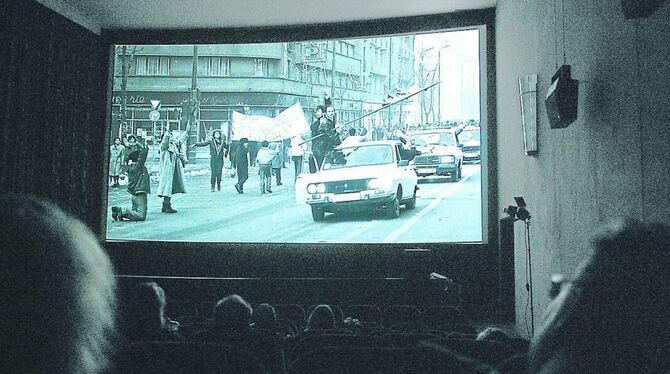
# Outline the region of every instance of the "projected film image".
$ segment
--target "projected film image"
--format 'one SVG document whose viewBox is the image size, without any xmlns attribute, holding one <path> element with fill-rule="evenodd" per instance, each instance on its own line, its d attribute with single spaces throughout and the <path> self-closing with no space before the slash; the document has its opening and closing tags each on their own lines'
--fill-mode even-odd
<svg viewBox="0 0 670 374">
<path fill-rule="evenodd" d="M 349 39 L 257 44 L 181 45 L 115 45 L 110 129 L 107 240 L 127 241 L 236 242 L 278 243 L 385 243 L 482 242 L 482 166 L 486 165 L 484 144 L 486 124 L 481 94 L 485 71 L 481 29 Z"/>
</svg>

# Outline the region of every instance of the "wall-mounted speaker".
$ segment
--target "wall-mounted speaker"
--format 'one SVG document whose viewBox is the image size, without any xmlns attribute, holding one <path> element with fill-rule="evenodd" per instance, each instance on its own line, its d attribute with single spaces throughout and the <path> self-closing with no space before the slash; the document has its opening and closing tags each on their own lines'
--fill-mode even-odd
<svg viewBox="0 0 670 374">
<path fill-rule="evenodd" d="M 568 126 L 577 119 L 578 99 L 578 81 L 571 78 L 571 72 L 570 65 L 562 65 L 552 78 L 552 84 L 549 89 L 545 101 L 546 109 L 550 125 L 550 128 L 564 128 Z"/>
<path fill-rule="evenodd" d="M 653 14 L 666 0 L 621 0 L 621 6 L 625 19 L 646 18 Z"/>
</svg>

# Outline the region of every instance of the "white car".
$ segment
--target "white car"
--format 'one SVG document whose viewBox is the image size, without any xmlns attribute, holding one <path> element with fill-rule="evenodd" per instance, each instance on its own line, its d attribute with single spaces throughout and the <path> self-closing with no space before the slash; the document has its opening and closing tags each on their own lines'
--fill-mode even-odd
<svg viewBox="0 0 670 374">
<path fill-rule="evenodd" d="M 322 221 L 326 212 L 338 212 L 369 211 L 373 209 L 382 209 L 392 219 L 400 216 L 400 205 L 404 204 L 407 209 L 414 209 L 416 202 L 417 176 L 408 160 L 402 159 L 403 149 L 401 143 L 394 141 L 372 141 L 343 145 L 336 148 L 333 156 L 325 159 L 320 171 L 313 174 L 301 174 L 296 182 L 296 200 L 300 203 L 310 204 L 313 220 Z"/>
<path fill-rule="evenodd" d="M 459 143 L 453 130 L 447 129 L 435 129 L 431 130 L 416 131 L 410 134 L 412 143 L 421 154 L 414 158 L 413 163 L 416 173 L 419 177 L 438 176 L 449 176 L 451 181 L 456 182 L 460 180 L 462 175 L 463 153 L 459 147 Z"/>
</svg>

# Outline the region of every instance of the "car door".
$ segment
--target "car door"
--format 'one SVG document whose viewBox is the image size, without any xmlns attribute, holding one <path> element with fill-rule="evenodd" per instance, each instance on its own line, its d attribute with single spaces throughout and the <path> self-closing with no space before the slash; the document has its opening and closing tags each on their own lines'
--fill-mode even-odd
<svg viewBox="0 0 670 374">
<path fill-rule="evenodd" d="M 401 157 L 401 149 L 402 145 L 396 143 L 395 149 L 396 161 L 398 177 L 400 181 L 402 187 L 403 195 L 400 199 L 406 199 L 411 197 L 414 192 L 415 184 L 416 174 L 412 166 L 408 164 L 408 165 L 401 166 L 400 164 L 402 160 Z"/>
</svg>

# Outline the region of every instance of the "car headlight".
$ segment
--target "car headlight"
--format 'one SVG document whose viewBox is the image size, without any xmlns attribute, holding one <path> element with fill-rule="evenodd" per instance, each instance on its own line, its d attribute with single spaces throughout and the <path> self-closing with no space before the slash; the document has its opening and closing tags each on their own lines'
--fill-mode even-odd
<svg viewBox="0 0 670 374">
<path fill-rule="evenodd" d="M 453 163 L 455 159 L 454 156 L 442 156 L 440 160 L 441 160 L 441 163 Z"/>
<path fill-rule="evenodd" d="M 309 184 L 307 187 L 307 192 L 311 194 L 313 194 L 317 192 L 317 186 L 314 184 Z"/>
<path fill-rule="evenodd" d="M 324 183 L 320 183 L 316 185 L 316 192 L 319 193 L 325 193 L 326 191 L 326 187 Z"/>
<path fill-rule="evenodd" d="M 369 189 L 389 190 L 392 188 L 393 182 L 391 179 L 377 178 L 373 178 L 368 181 L 368 185 Z"/>
<path fill-rule="evenodd" d="M 373 178 L 368 181 L 368 188 L 371 189 L 376 189 L 380 188 L 381 184 L 380 180 L 376 178 Z"/>
</svg>

